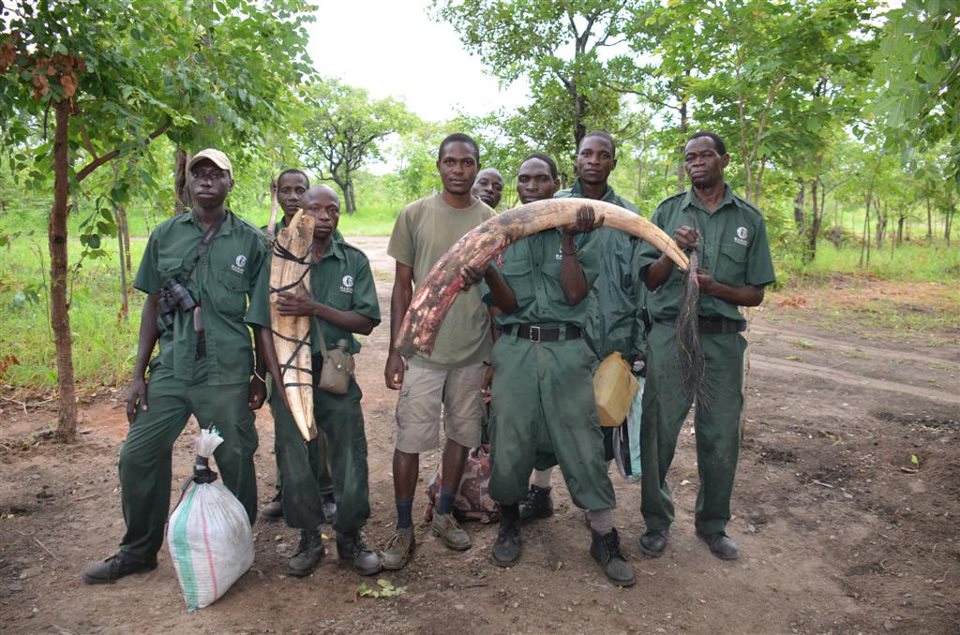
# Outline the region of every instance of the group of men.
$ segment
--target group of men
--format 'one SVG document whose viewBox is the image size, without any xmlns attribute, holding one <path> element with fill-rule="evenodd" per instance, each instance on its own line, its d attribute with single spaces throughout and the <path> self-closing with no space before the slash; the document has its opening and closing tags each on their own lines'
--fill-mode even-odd
<svg viewBox="0 0 960 635">
<path fill-rule="evenodd" d="M 598 361 L 615 351 L 647 373 L 641 428 L 643 555 L 662 555 L 675 513 L 666 479 L 682 424 L 692 404 L 680 386 L 675 327 L 684 275 L 652 246 L 603 225 L 603 216 L 584 204 L 572 225 L 543 231 L 514 242 L 496 261 L 459 272 L 465 284 L 441 326 L 432 353 L 404 359 L 394 346 L 415 290 L 438 259 L 467 232 L 494 216 L 505 182 L 497 169 L 481 169 L 478 144 L 466 134 L 451 134 L 439 146 L 437 166 L 443 190 L 407 205 L 399 214 L 387 250 L 397 263 L 391 297 L 390 344 L 384 374 L 386 387 L 399 391 L 393 470 L 397 529 L 378 553 L 368 547 L 361 532 L 369 516 L 367 450 L 359 386 L 352 379 L 345 395 L 313 389 L 318 439 L 305 443 L 276 386 L 268 399 L 275 422 L 278 495 L 270 511 L 301 532 L 300 545 L 286 568 L 291 576 L 309 576 L 324 554 L 321 523 L 334 526 L 338 557 L 364 576 L 405 567 L 416 550 L 413 509 L 421 453 L 437 449 L 443 422 L 442 483 L 429 531 L 451 550 L 469 550 L 473 541 L 452 514 L 468 451 L 481 443 L 485 390 L 492 396 L 488 430 L 492 445 L 491 497 L 500 504 L 501 524 L 490 556 L 497 566 L 512 566 L 522 554 L 521 522 L 552 514 L 552 468 L 558 464 L 574 504 L 583 509 L 591 535 L 590 552 L 612 584 L 630 587 L 636 580 L 613 523 L 614 493 L 607 466 L 613 452 L 597 417 L 591 378 Z M 194 156 L 188 164 L 193 209 L 160 225 L 151 235 L 134 286 L 146 293 L 135 369 L 126 411 L 132 427 L 119 455 L 125 532 L 118 553 L 82 572 L 87 583 L 103 583 L 155 568 L 169 509 L 172 447 L 192 413 L 202 428 L 215 424 L 225 440 L 215 454 L 225 485 L 240 499 L 253 523 L 257 511 L 253 456 L 258 444 L 253 413 L 267 398 L 271 360 L 270 271 L 272 237 L 226 210 L 225 200 L 233 186 L 232 165 L 223 153 L 208 148 Z M 651 220 L 699 259 L 699 328 L 711 406 L 697 407 L 695 421 L 701 488 L 696 502 L 696 530 L 714 555 L 727 560 L 739 557 L 736 545 L 725 532 L 738 454 L 745 322 L 738 307 L 758 305 L 774 275 L 762 215 L 725 185 L 722 173 L 729 160 L 722 138 L 706 131 L 688 139 L 684 158 L 692 189 L 663 201 Z M 340 199 L 330 187 L 310 185 L 305 173 L 289 169 L 278 177 L 277 194 L 287 223 L 299 208 L 316 220 L 309 270 L 311 292 L 278 292 L 275 306 L 281 315 L 310 316 L 314 375 L 322 368 L 321 351 L 345 339 L 352 354 L 381 319 L 369 261 L 338 234 Z M 556 161 L 537 152 L 520 163 L 516 188 L 521 203 L 568 197 L 606 201 L 636 213 L 636 208 L 613 191 L 608 182 L 617 160 L 614 139 L 598 131 L 583 137 L 576 158 L 573 187 L 562 191 Z"/>
</svg>

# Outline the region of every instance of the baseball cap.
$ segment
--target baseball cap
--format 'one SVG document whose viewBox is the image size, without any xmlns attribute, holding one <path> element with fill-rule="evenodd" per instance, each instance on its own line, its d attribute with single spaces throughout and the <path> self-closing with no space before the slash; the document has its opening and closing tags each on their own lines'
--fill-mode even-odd
<svg viewBox="0 0 960 635">
<path fill-rule="evenodd" d="M 194 155 L 190 160 L 187 166 L 188 171 L 199 161 L 205 159 L 209 160 L 221 169 L 227 171 L 232 176 L 232 165 L 228 157 L 221 151 L 212 148 L 208 148 L 202 150 Z"/>
</svg>

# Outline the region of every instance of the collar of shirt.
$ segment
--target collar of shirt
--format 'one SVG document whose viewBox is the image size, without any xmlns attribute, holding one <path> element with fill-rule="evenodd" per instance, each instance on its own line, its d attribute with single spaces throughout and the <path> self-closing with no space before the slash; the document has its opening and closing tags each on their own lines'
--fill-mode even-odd
<svg viewBox="0 0 960 635">
<path fill-rule="evenodd" d="M 195 210 L 191 210 L 181 214 L 176 220 L 177 223 L 186 224 L 194 224 L 202 234 L 205 231 Z M 232 232 L 235 223 L 238 222 L 233 212 L 225 208 L 226 217 L 216 236 L 225 236 Z"/>
<path fill-rule="evenodd" d="M 331 238 L 331 241 L 320 260 L 320 262 L 330 257 L 334 257 L 340 260 L 345 260 L 345 255 L 342 246 L 339 241 L 333 240 Z"/>
<path fill-rule="evenodd" d="M 682 203 L 681 209 L 686 209 L 691 206 L 710 214 L 704 204 L 694 191 L 693 187 L 687 190 Z M 729 204 L 736 204 L 736 200 L 734 199 L 732 190 L 728 184 L 725 185 L 724 195 L 720 203 L 714 212 L 719 211 Z"/>
<path fill-rule="evenodd" d="M 607 183 L 603 196 L 599 199 L 605 202 L 612 202 L 616 204 L 616 195 L 614 189 Z M 573 184 L 570 189 L 572 195 L 576 198 L 584 198 L 582 190 L 582 185 L 579 177 L 575 179 Z"/>
</svg>

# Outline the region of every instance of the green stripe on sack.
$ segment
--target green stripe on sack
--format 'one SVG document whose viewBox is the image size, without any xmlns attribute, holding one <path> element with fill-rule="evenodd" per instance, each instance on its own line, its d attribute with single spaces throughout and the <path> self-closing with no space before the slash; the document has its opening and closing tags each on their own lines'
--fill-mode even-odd
<svg viewBox="0 0 960 635">
<path fill-rule="evenodd" d="M 193 499 L 198 488 L 196 484 L 192 482 L 188 496 L 179 506 L 180 512 L 174 525 L 171 540 L 176 561 L 179 565 L 178 570 L 185 599 L 188 606 L 188 611 L 197 610 L 198 596 L 197 580 L 190 554 L 189 543 L 187 539 L 187 525 L 190 514 Z"/>
</svg>

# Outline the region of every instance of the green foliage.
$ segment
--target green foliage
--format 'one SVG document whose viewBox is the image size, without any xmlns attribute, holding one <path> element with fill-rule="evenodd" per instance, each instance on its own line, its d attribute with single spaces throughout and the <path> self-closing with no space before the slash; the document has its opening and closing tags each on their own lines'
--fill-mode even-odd
<svg viewBox="0 0 960 635">
<path fill-rule="evenodd" d="M 392 98 L 371 100 L 366 90 L 350 86 L 335 79 L 326 79 L 307 86 L 303 106 L 310 114 L 306 119 L 298 136 L 300 151 L 308 167 L 317 171 L 322 180 L 332 180 L 339 186 L 344 195 L 346 211 L 351 215 L 357 208 L 352 176 L 369 161 L 383 158 L 379 145 L 389 135 L 406 131 L 415 123 L 416 117 L 408 111 L 403 103 Z"/>
<path fill-rule="evenodd" d="M 396 587 L 387 579 L 381 578 L 377 580 L 377 586 L 372 588 L 365 583 L 361 583 L 356 590 L 357 597 L 370 597 L 376 599 L 384 599 L 403 595 L 406 591 L 406 587 Z"/>
<path fill-rule="evenodd" d="M 533 148 L 550 154 L 566 172 L 581 139 L 589 129 L 615 129 L 620 109 L 620 93 L 614 86 L 616 68 L 607 62 L 608 52 L 623 36 L 622 26 L 639 3 L 633 1 L 607 0 L 538 2 L 534 0 L 434 0 L 433 7 L 437 17 L 450 23 L 458 33 L 467 50 L 480 56 L 492 74 L 508 84 L 524 75 L 529 81 L 533 105 L 523 108 L 504 125 L 519 146 Z"/>
<path fill-rule="evenodd" d="M 906 0 L 899 8 L 889 11 L 878 51 L 875 55 L 876 81 L 880 87 L 878 98 L 871 109 L 872 113 L 886 119 L 887 128 L 900 134 L 891 134 L 893 145 L 908 145 L 922 144 L 928 147 L 940 141 L 948 142 L 950 174 L 960 180 L 960 9 L 956 2 L 929 2 L 917 0 Z"/>
</svg>

